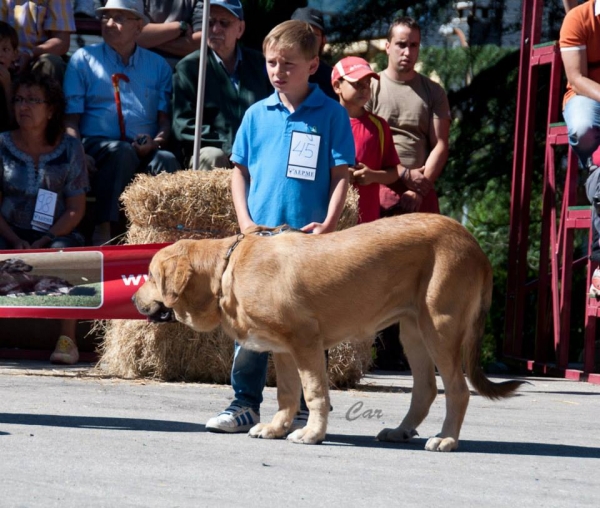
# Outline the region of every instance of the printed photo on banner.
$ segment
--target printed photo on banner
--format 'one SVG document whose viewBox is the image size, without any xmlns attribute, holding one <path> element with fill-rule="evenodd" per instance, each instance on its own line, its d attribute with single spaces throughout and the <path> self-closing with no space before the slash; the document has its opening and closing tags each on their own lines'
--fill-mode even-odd
<svg viewBox="0 0 600 508">
<path fill-rule="evenodd" d="M 0 256 L 0 307 L 79 308 L 99 308 L 103 301 L 103 254 L 98 251 L 69 252 L 65 251 L 28 253 L 23 251 L 13 252 L 4 251 Z"/>
</svg>

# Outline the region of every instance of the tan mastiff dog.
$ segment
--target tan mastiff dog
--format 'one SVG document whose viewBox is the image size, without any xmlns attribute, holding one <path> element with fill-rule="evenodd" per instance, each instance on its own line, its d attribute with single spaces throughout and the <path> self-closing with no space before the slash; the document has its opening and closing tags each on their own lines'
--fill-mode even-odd
<svg viewBox="0 0 600 508">
<path fill-rule="evenodd" d="M 462 368 L 463 358 L 468 378 L 480 394 L 491 399 L 509 396 L 522 383 L 513 380 L 497 384 L 489 381 L 479 366 L 482 336 L 492 294 L 492 271 L 489 261 L 471 234 L 456 221 L 439 215 L 413 214 L 379 220 L 330 234 L 314 235 L 257 228 L 227 239 L 182 240 L 157 252 L 150 264 L 149 278 L 133 297 L 139 312 L 158 322 L 175 319 L 200 332 L 208 332 L 221 325 L 226 333 L 245 347 L 258 351 L 272 351 L 276 370 L 279 409 L 270 423 L 259 423 L 248 432 L 252 437 L 287 438 L 296 443 L 314 444 L 324 441 L 330 404 L 324 350 L 344 341 L 372 341 L 378 331 L 400 321 L 400 337 L 415 380 L 410 408 L 398 428 L 382 430 L 377 437 L 380 441 L 403 442 L 414 436 L 436 396 L 435 366 L 443 379 L 446 399 L 446 416 L 440 434 L 427 440 L 426 450 L 448 451 L 456 449 L 470 394 Z M 288 434 L 299 405 L 301 387 L 310 412 L 306 427 Z"/>
</svg>

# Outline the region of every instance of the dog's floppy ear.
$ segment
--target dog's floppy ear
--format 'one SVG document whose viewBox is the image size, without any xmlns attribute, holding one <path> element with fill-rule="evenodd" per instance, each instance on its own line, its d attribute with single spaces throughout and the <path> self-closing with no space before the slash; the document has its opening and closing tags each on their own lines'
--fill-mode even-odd
<svg viewBox="0 0 600 508">
<path fill-rule="evenodd" d="M 193 272 L 189 257 L 184 253 L 180 253 L 161 260 L 157 263 L 158 267 L 156 275 L 158 279 L 158 283 L 163 300 L 164 305 L 171 309 L 179 299 L 190 279 Z"/>
</svg>

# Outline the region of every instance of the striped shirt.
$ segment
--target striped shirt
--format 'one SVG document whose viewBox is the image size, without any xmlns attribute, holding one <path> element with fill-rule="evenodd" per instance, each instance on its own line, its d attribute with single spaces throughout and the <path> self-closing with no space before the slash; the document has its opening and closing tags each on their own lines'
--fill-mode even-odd
<svg viewBox="0 0 600 508">
<path fill-rule="evenodd" d="M 4 21 L 16 29 L 19 37 L 19 50 L 31 50 L 36 46 L 44 42 L 50 38 L 50 32 L 75 32 L 76 30 L 71 0 L 3 0 L 0 4 L 0 20 Z"/>
</svg>

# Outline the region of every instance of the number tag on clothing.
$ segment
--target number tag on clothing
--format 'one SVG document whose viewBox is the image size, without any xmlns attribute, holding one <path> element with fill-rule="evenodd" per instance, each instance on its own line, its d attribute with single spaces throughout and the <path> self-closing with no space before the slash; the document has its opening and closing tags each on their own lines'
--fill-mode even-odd
<svg viewBox="0 0 600 508">
<path fill-rule="evenodd" d="M 43 232 L 49 230 L 53 224 L 55 211 L 57 200 L 57 193 L 43 189 L 39 189 L 34 212 L 33 219 L 31 223 L 32 229 Z"/>
<path fill-rule="evenodd" d="M 315 134 L 293 131 L 288 162 L 287 177 L 314 181 L 316 177 L 316 173 L 321 135 Z"/>
</svg>

